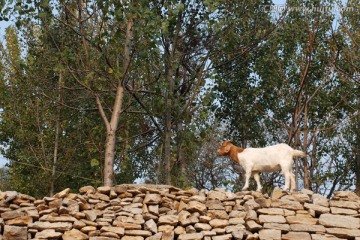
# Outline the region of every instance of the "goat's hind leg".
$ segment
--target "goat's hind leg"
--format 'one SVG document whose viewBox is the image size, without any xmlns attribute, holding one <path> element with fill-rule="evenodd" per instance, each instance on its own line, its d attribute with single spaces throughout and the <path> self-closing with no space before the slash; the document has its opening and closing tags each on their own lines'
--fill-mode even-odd
<svg viewBox="0 0 360 240">
<path fill-rule="evenodd" d="M 290 173 L 290 181 L 291 179 L 290 186 L 290 191 L 293 192 L 296 190 L 297 190 L 296 187 L 296 183 L 295 176 L 291 171 Z"/>
</svg>

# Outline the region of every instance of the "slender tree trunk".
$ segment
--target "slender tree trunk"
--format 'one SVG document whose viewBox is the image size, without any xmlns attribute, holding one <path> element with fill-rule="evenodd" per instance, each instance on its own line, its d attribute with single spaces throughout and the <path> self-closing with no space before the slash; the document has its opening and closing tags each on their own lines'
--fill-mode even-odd
<svg viewBox="0 0 360 240">
<path fill-rule="evenodd" d="M 307 148 L 308 140 L 308 104 L 306 104 L 304 110 L 304 129 L 305 127 L 304 135 L 303 144 L 303 148 L 304 152 Z M 311 190 L 311 183 L 310 179 L 308 163 L 306 157 L 304 160 L 303 158 L 304 168 L 304 188 L 307 189 Z"/>
<path fill-rule="evenodd" d="M 105 149 L 105 154 L 104 177 L 104 186 L 113 186 L 114 182 L 114 168 L 115 154 L 116 132 L 117 130 L 121 112 L 124 93 L 124 89 L 123 85 L 127 75 L 130 64 L 130 56 L 133 32 L 132 34 L 133 21 L 130 18 L 127 22 L 127 26 L 125 44 L 124 51 L 123 74 L 123 79 L 118 82 L 115 100 L 112 113 L 110 122 L 109 123 L 102 108 L 100 101 L 97 96 L 97 101 L 100 112 L 105 123 L 107 128 L 107 135 Z"/>
<path fill-rule="evenodd" d="M 57 103 L 57 107 L 55 127 L 55 136 L 54 145 L 53 160 L 52 171 L 50 187 L 50 196 L 54 195 L 55 188 L 56 172 L 56 168 L 58 157 L 59 136 L 60 128 L 60 104 L 61 98 L 62 78 L 62 72 L 60 72 L 59 75 L 58 92 Z"/>
<path fill-rule="evenodd" d="M 354 148 L 355 150 L 355 164 L 356 186 L 356 193 L 359 197 L 360 195 L 360 120 L 358 119 L 357 123 L 354 124 L 356 124 L 354 134 L 355 132 L 355 137 L 356 139 Z M 358 109 L 360 109 L 360 97 L 358 97 Z M 358 87 L 358 91 L 359 95 L 357 96 L 360 96 L 360 87 Z"/>
<path fill-rule="evenodd" d="M 170 62 L 168 68 L 167 78 L 168 82 L 168 86 L 166 98 L 166 106 L 165 121 L 164 142 L 164 161 L 165 173 L 164 171 L 165 177 L 165 183 L 167 184 L 171 184 L 171 152 L 172 122 L 172 97 L 174 86 L 174 81 L 172 76 L 172 72 L 173 70 L 171 56 L 170 58 Z"/>
</svg>

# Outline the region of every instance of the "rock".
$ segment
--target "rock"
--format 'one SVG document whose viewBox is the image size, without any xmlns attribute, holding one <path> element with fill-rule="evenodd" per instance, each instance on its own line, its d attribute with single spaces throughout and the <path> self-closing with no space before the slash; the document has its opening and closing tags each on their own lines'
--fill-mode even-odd
<svg viewBox="0 0 360 240">
<path fill-rule="evenodd" d="M 331 212 L 332 214 L 347 215 L 354 215 L 358 213 L 357 211 L 353 209 L 343 208 L 334 207 L 330 207 Z"/>
<path fill-rule="evenodd" d="M 338 238 L 333 235 L 327 234 L 311 234 L 312 240 L 340 240 L 340 238 Z"/>
<path fill-rule="evenodd" d="M 271 195 L 271 198 L 274 199 L 279 199 L 284 196 L 288 194 L 287 193 L 286 191 L 282 191 L 279 187 L 275 187 Z"/>
<path fill-rule="evenodd" d="M 310 198 L 307 194 L 301 193 L 295 193 L 297 192 L 294 193 L 290 195 L 285 196 L 280 199 L 284 200 L 297 201 L 301 203 L 310 202 Z"/>
<path fill-rule="evenodd" d="M 179 235 L 178 240 L 201 240 L 203 238 L 203 234 L 201 233 L 193 233 L 189 234 L 183 234 Z"/>
<path fill-rule="evenodd" d="M 360 228 L 360 224 L 359 219 L 354 217 L 348 216 L 337 215 L 329 214 L 322 214 L 319 219 L 319 223 L 322 225 L 326 227 L 345 228 L 356 229 Z"/>
<path fill-rule="evenodd" d="M 9 211 L 1 213 L 1 219 L 2 217 L 5 221 L 6 220 L 22 217 L 26 215 L 24 214 L 26 213 L 22 212 L 16 210 L 14 211 Z"/>
<path fill-rule="evenodd" d="M 226 199 L 226 195 L 225 192 L 215 191 L 210 191 L 208 194 L 208 200 L 217 200 L 224 201 Z"/>
<path fill-rule="evenodd" d="M 161 195 L 157 194 L 147 194 L 146 193 L 145 198 L 143 202 L 145 204 L 153 204 L 155 205 L 160 203 L 161 199 Z"/>
<path fill-rule="evenodd" d="M 244 236 L 244 232 L 240 230 L 236 230 L 238 231 L 234 231 L 231 233 L 234 239 L 237 240 L 242 240 Z"/>
<path fill-rule="evenodd" d="M 140 236 L 125 236 L 120 239 L 122 240 L 144 240 L 144 238 Z"/>
<path fill-rule="evenodd" d="M 334 192 L 334 196 L 338 198 L 342 198 L 343 199 L 352 201 L 353 200 L 355 201 L 360 200 L 360 197 L 355 194 L 354 192 L 346 191 L 336 191 L 338 192 Z"/>
<path fill-rule="evenodd" d="M 309 233 L 305 232 L 290 232 L 286 234 L 284 234 L 282 235 L 282 239 L 285 240 L 311 240 L 311 237 Z"/>
<path fill-rule="evenodd" d="M 186 210 L 192 213 L 193 212 L 199 212 L 200 214 L 204 214 L 206 211 L 207 210 L 206 205 L 197 201 L 190 201 L 187 206 Z"/>
<path fill-rule="evenodd" d="M 116 227 L 108 226 L 110 227 L 105 226 L 101 228 L 100 231 L 101 232 L 111 232 L 116 234 L 121 237 L 122 236 L 123 236 L 125 231 L 124 228 L 120 227 Z"/>
<path fill-rule="evenodd" d="M 330 200 L 330 207 L 334 207 L 343 208 L 353 209 L 356 210 L 360 208 L 360 206 L 358 202 L 348 201 L 340 201 Z"/>
<path fill-rule="evenodd" d="M 245 222 L 243 218 L 230 218 L 229 220 L 229 224 L 232 225 L 245 224 Z"/>
<path fill-rule="evenodd" d="M 207 223 L 212 219 L 208 216 L 200 216 L 199 218 L 199 222 L 203 223 Z"/>
<path fill-rule="evenodd" d="M 329 200 L 323 196 L 319 194 L 313 194 L 312 196 L 312 200 L 313 204 L 318 205 L 325 207 L 329 207 Z"/>
<path fill-rule="evenodd" d="M 248 192 L 230 193 L 220 189 L 213 191 L 198 190 L 194 189 L 186 191 L 166 186 L 162 188 L 155 185 L 136 185 L 128 184 L 113 188 L 99 187 L 97 190 L 90 186 L 82 187 L 79 194 L 71 193 L 66 189 L 52 197 L 44 197 L 41 201 L 19 193 L 0 192 L 0 230 L 3 234 L 0 239 L 22 239 L 22 237 L 12 237 L 10 232 L 16 232 L 17 228 L 25 232 L 23 239 L 32 238 L 41 239 L 88 240 L 145 240 L 203 239 L 208 240 L 235 239 L 302 239 L 350 239 L 360 240 L 360 198 L 351 193 L 345 192 L 338 192 L 331 201 L 322 196 L 305 190 L 298 192 L 290 193 L 279 190 L 280 199 L 272 199 L 267 196 L 257 192 Z M 10 196 L 16 196 L 8 202 L 4 201 Z"/>
<path fill-rule="evenodd" d="M 149 231 L 143 230 L 125 230 L 125 235 L 134 236 L 139 236 L 148 237 L 152 235 L 153 234 Z"/>
<path fill-rule="evenodd" d="M 71 216 L 55 216 L 49 215 L 45 215 L 40 218 L 40 221 L 57 222 L 75 222 L 77 219 Z"/>
<path fill-rule="evenodd" d="M 5 224 L 8 225 L 25 226 L 27 226 L 33 222 L 33 218 L 29 216 L 23 216 L 21 217 L 20 217 L 12 219 L 5 221 Z"/>
<path fill-rule="evenodd" d="M 194 216 L 192 216 L 190 217 L 180 221 L 181 226 L 187 227 L 186 226 L 195 224 L 195 223 L 199 222 L 199 221 L 198 217 Z"/>
<path fill-rule="evenodd" d="M 58 238 L 63 235 L 61 234 L 63 233 L 57 232 L 53 229 L 47 229 L 36 233 L 35 236 L 35 238 L 44 239 L 49 239 Z"/>
<path fill-rule="evenodd" d="M 197 229 L 195 230 L 200 232 L 203 231 L 208 231 L 212 229 L 212 226 L 206 223 L 196 223 L 194 226 L 194 228 Z"/>
<path fill-rule="evenodd" d="M 270 199 L 262 198 L 258 198 L 254 200 L 256 201 L 254 202 L 257 202 L 260 206 L 260 208 L 269 208 L 271 205 L 272 200 Z"/>
<path fill-rule="evenodd" d="M 272 223 L 264 223 L 263 227 L 266 229 L 271 229 L 280 230 L 284 232 L 286 232 L 290 231 L 290 225 L 288 224 Z"/>
<path fill-rule="evenodd" d="M 80 231 L 85 233 L 89 233 L 93 231 L 96 231 L 97 230 L 96 226 L 86 226 L 82 228 L 81 227 Z"/>
<path fill-rule="evenodd" d="M 156 215 L 159 215 L 159 205 L 149 205 L 148 208 L 149 213 Z M 146 206 L 145 204 L 144 206 Z"/>
<path fill-rule="evenodd" d="M 111 187 L 107 186 L 100 186 L 102 187 L 98 187 L 97 190 L 98 192 L 104 194 L 109 195 L 111 190 Z"/>
<path fill-rule="evenodd" d="M 255 221 L 251 220 L 246 222 L 246 226 L 248 230 L 254 232 L 252 231 L 257 231 L 263 228 L 262 227 L 262 226 L 256 223 Z"/>
<path fill-rule="evenodd" d="M 328 213 L 330 212 L 330 208 L 308 203 L 305 203 L 304 206 L 305 209 L 309 209 L 313 210 L 317 213 L 319 214 Z"/>
<path fill-rule="evenodd" d="M 231 211 L 229 214 L 229 218 L 245 218 L 247 214 L 247 212 L 239 211 L 233 210 L 235 211 Z"/>
<path fill-rule="evenodd" d="M 157 225 L 153 219 L 149 219 L 151 220 L 146 221 L 144 227 L 145 230 L 148 230 L 152 232 L 153 233 L 157 233 Z"/>
<path fill-rule="evenodd" d="M 299 210 L 303 210 L 304 208 L 302 204 L 298 202 L 286 200 L 279 199 L 281 200 L 275 199 L 277 200 L 273 200 L 271 204 L 271 207 L 276 208 L 282 208 L 290 210 L 295 210 L 293 211 Z"/>
<path fill-rule="evenodd" d="M 325 227 L 321 225 L 317 225 L 303 224 L 290 224 L 290 228 L 292 231 L 299 232 L 305 232 L 318 233 L 325 232 Z"/>
<path fill-rule="evenodd" d="M 263 209 L 259 209 L 256 211 L 260 214 L 275 215 L 284 215 L 284 209 L 278 208 L 261 208 Z"/>
<path fill-rule="evenodd" d="M 333 235 L 337 237 L 343 238 L 352 239 L 355 237 L 360 237 L 360 230 L 358 229 L 353 229 L 335 228 L 326 228 L 326 232 Z"/>
<path fill-rule="evenodd" d="M 227 212 L 223 210 L 208 210 L 207 212 L 207 216 L 213 219 L 215 218 L 222 219 L 229 219 L 229 216 Z"/>
<path fill-rule="evenodd" d="M 260 204 L 259 204 L 253 199 L 249 199 L 251 200 L 246 201 L 244 205 L 246 211 L 247 210 L 255 210 L 260 208 Z"/>
<path fill-rule="evenodd" d="M 88 239 L 88 235 L 87 235 L 76 229 L 73 229 L 69 231 L 65 231 L 63 235 L 62 234 L 62 239 L 65 240 L 84 240 Z"/>
<path fill-rule="evenodd" d="M 253 210 L 249 210 L 248 209 L 247 214 L 245 218 L 247 220 L 257 220 L 258 216 L 257 218 L 257 213 Z"/>
<path fill-rule="evenodd" d="M 228 220 L 220 219 L 213 219 L 208 223 L 214 228 L 223 228 L 229 225 L 229 224 Z"/>
<path fill-rule="evenodd" d="M 212 210 L 225 210 L 225 208 L 223 204 L 220 200 L 216 199 L 212 200 L 210 200 L 206 201 L 206 205 L 207 209 Z"/>
<path fill-rule="evenodd" d="M 179 220 L 178 217 L 179 219 L 178 215 L 163 215 L 162 217 L 161 215 L 158 221 L 158 224 L 161 225 L 167 225 L 176 226 Z"/>
<path fill-rule="evenodd" d="M 230 234 L 226 234 L 228 235 L 214 236 L 213 235 L 212 240 L 231 240 L 233 236 Z"/>
<path fill-rule="evenodd" d="M 263 229 L 259 231 L 259 236 L 260 240 L 281 240 L 281 232 L 280 230 L 270 229 Z"/>
<path fill-rule="evenodd" d="M 259 218 L 259 222 L 262 223 L 286 223 L 286 219 L 282 216 L 278 215 L 260 215 Z"/>
<path fill-rule="evenodd" d="M 4 226 L 3 239 L 6 240 L 25 240 L 29 239 L 27 237 L 28 232 L 27 231 L 27 227 L 22 227 L 16 226 L 6 225 Z"/>
<path fill-rule="evenodd" d="M 64 198 L 69 194 L 70 190 L 70 188 L 67 188 L 61 191 L 62 192 L 57 193 L 52 197 L 54 198 Z"/>
<path fill-rule="evenodd" d="M 287 222 L 290 224 L 316 224 L 318 223 L 318 219 L 316 218 L 314 218 L 309 215 L 297 215 L 295 216 L 290 216 L 286 217 Z"/>
<path fill-rule="evenodd" d="M 195 230 L 194 226 L 190 225 L 186 227 L 185 229 L 186 233 L 189 233 L 187 234 L 192 233 L 196 233 L 196 228 Z"/>
<path fill-rule="evenodd" d="M 309 195 L 313 195 L 315 193 L 312 191 L 304 188 L 301 190 L 301 194 L 302 193 Z"/>
<path fill-rule="evenodd" d="M 161 232 L 159 233 L 158 233 L 154 235 L 147 238 L 145 239 L 148 240 L 161 240 L 162 238 L 162 234 L 164 233 Z"/>
<path fill-rule="evenodd" d="M 71 230 L 72 226 L 72 224 L 68 222 L 53 222 L 55 223 L 37 221 L 29 225 L 29 228 L 32 228 L 40 230 L 51 229 L 55 229 L 56 231 L 60 231 L 62 232 Z"/>
<path fill-rule="evenodd" d="M 80 193 L 83 194 L 89 193 L 91 194 L 95 193 L 95 188 L 91 186 L 83 186 L 85 187 L 81 187 L 79 190 Z"/>
</svg>

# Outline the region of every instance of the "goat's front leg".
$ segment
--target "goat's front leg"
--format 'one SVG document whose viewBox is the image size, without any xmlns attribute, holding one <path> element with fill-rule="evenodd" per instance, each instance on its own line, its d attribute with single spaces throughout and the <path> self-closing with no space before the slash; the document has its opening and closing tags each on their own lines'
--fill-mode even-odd
<svg viewBox="0 0 360 240">
<path fill-rule="evenodd" d="M 285 191 L 289 191 L 291 178 L 291 173 L 287 171 L 288 172 L 285 172 L 283 173 L 285 178 L 285 185 L 283 190 Z"/>
<path fill-rule="evenodd" d="M 249 180 L 251 176 L 251 171 L 246 171 L 245 176 L 245 184 L 243 188 L 241 189 L 244 191 L 248 189 L 249 185 Z"/>
<path fill-rule="evenodd" d="M 260 181 L 260 177 L 259 172 L 254 172 L 256 173 L 253 173 L 254 178 L 257 184 L 257 190 L 255 191 L 261 192 L 262 188 Z"/>
</svg>

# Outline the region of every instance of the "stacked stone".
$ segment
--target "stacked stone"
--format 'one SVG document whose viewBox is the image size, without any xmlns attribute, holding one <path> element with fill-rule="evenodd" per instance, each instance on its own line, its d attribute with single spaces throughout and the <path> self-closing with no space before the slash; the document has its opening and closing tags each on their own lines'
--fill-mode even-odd
<svg viewBox="0 0 360 240">
<path fill-rule="evenodd" d="M 30 196 L 11 191 L 5 192 L 0 192 L 0 240 L 50 239 L 77 240 L 174 240 L 193 240 L 202 239 L 206 240 L 277 239 L 321 240 L 326 239 L 360 239 L 360 198 L 352 192 L 336 192 L 331 200 L 307 190 L 290 194 L 276 188 L 270 197 L 257 192 L 243 192 L 233 193 L 218 189 L 210 191 L 192 189 L 185 191 L 171 186 L 159 185 L 120 185 L 112 188 L 108 187 L 100 187 L 96 189 L 90 186 L 81 188 L 78 194 L 70 193 L 70 189 L 66 189 L 52 197 L 46 197 L 38 201 Z"/>
</svg>

